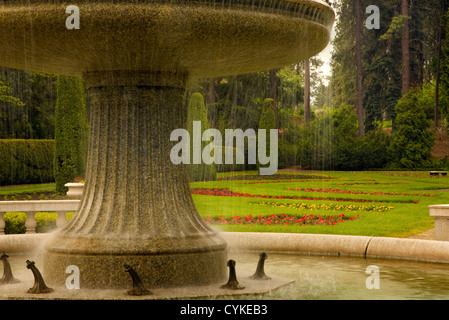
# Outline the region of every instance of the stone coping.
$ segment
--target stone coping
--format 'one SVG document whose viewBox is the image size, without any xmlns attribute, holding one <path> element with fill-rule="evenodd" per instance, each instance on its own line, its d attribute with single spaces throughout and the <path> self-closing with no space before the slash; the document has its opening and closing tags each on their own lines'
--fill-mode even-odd
<svg viewBox="0 0 449 320">
<path fill-rule="evenodd" d="M 429 215 L 435 217 L 449 217 L 449 204 L 443 204 L 439 205 L 429 205 Z"/>
<path fill-rule="evenodd" d="M 279 233 L 264 233 L 222 232 L 221 236 L 227 241 L 229 250 L 279 253 L 313 255 L 340 256 L 346 256 L 366 258 L 378 258 L 440 263 L 449 263 L 449 241 L 443 241 L 401 238 L 360 236 L 317 234 Z M 51 237 L 51 233 L 44 234 L 8 235 L 0 235 L 0 252 L 13 253 L 25 253 L 43 249 L 45 242 Z"/>
<path fill-rule="evenodd" d="M 76 211 L 79 205 L 79 200 L 28 200 L 24 201 L 21 200 L 17 201 L 0 201 L 0 212 L 20 212 L 35 211 L 33 212 L 42 211 L 48 212 L 59 211 Z"/>
<path fill-rule="evenodd" d="M 221 234 L 231 250 L 254 251 L 263 251 L 277 253 L 315 255 L 344 256 L 367 258 L 391 259 L 439 263 L 449 263 L 449 242 L 443 241 L 402 238 L 359 236 L 315 234 L 271 233 L 252 233 L 226 232 Z"/>
</svg>

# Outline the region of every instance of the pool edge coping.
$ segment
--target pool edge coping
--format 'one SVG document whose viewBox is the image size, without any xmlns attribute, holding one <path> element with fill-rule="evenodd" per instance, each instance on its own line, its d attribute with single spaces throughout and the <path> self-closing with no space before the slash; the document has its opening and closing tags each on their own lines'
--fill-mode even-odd
<svg viewBox="0 0 449 320">
<path fill-rule="evenodd" d="M 346 256 L 366 258 L 376 258 L 441 263 L 449 263 L 449 241 L 385 237 L 342 235 L 318 234 L 286 233 L 254 232 L 218 232 L 228 244 L 228 249 L 238 251 L 253 251 L 277 253 L 335 256 Z M 51 233 L 36 234 L 4 235 L 0 236 L 0 252 L 13 253 L 28 253 L 43 249 L 46 241 L 51 237 Z"/>
</svg>

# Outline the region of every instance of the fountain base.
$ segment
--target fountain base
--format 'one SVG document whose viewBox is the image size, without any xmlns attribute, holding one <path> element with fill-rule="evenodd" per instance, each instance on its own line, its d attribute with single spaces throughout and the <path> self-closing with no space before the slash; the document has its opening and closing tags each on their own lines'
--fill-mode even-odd
<svg viewBox="0 0 449 320">
<path fill-rule="evenodd" d="M 69 254 L 49 252 L 44 253 L 44 269 L 50 286 L 64 286 L 66 281 L 70 274 L 66 272 L 67 267 L 73 265 L 79 267 L 80 279 L 80 286 L 84 288 L 98 288 L 103 289 L 126 288 L 130 285 L 129 276 L 123 269 L 124 263 L 132 266 L 140 276 L 144 285 L 148 287 L 169 287 L 195 285 L 207 285 L 225 281 L 227 251 L 213 251 L 209 252 L 150 255 L 95 255 Z"/>
<path fill-rule="evenodd" d="M 200 218 L 190 193 L 187 165 L 172 163 L 170 156 L 172 147 L 171 134 L 174 130 L 185 127 L 186 112 L 183 101 L 187 74 L 172 72 L 118 70 L 89 72 L 84 74 L 89 96 L 89 144 L 87 162 L 85 190 L 76 214 L 69 224 L 51 239 L 46 247 L 44 271 L 50 285 L 63 286 L 67 277 L 66 268 L 72 265 L 79 267 L 81 287 L 111 289 L 124 287 L 129 280 L 123 269 L 124 264 L 130 265 L 141 277 L 144 285 L 151 287 L 162 287 L 210 284 L 220 280 L 226 274 L 227 244 Z"/>
<path fill-rule="evenodd" d="M 223 289 L 221 286 L 227 282 L 226 275 L 221 279 L 215 279 L 214 283 L 203 285 L 193 284 L 180 287 L 161 287 L 145 286 L 152 293 L 148 295 L 137 296 L 129 295 L 128 292 L 133 287 L 133 283 L 122 264 L 118 266 L 118 274 L 124 283 L 122 288 L 112 288 L 108 289 L 94 288 L 86 288 L 81 278 L 79 289 L 68 289 L 65 284 L 51 285 L 54 291 L 44 294 L 33 294 L 27 293 L 28 288 L 33 284 L 33 276 L 31 272 L 25 268 L 25 260 L 30 254 L 20 254 L 12 256 L 11 261 L 14 273 L 21 282 L 0 286 L 0 299 L 21 300 L 151 300 L 196 299 L 224 299 L 237 298 L 245 296 L 261 296 L 268 295 L 275 291 L 293 283 L 295 280 L 275 274 L 270 273 L 271 280 L 259 280 L 251 279 L 255 266 L 256 261 L 252 255 L 249 259 L 245 254 L 244 258 L 237 254 L 230 251 L 230 255 L 236 256 L 238 262 L 236 268 L 238 280 L 245 288 L 241 290 Z M 36 261 L 36 265 L 42 269 L 44 259 L 46 259 L 46 254 L 31 254 L 31 258 Z M 71 274 L 65 274 L 64 283 Z M 50 283 L 50 278 L 45 277 L 46 283 Z"/>
<path fill-rule="evenodd" d="M 195 286 L 172 288 L 163 288 L 151 289 L 151 295 L 135 296 L 128 295 L 126 289 L 110 289 L 106 290 L 98 289 L 88 289 L 70 290 L 64 287 L 54 287 L 54 292 L 43 294 L 28 294 L 23 284 L 15 284 L 9 285 L 7 292 L 1 292 L 0 299 L 19 300 L 169 300 L 192 299 L 228 299 L 234 297 L 266 295 L 287 285 L 292 284 L 295 280 L 279 277 L 274 277 L 269 281 L 250 280 L 248 271 L 248 277 L 242 277 L 242 281 L 245 285 L 245 289 L 240 290 L 222 289 L 219 285 Z M 131 288 L 131 285 L 127 287 Z"/>
</svg>

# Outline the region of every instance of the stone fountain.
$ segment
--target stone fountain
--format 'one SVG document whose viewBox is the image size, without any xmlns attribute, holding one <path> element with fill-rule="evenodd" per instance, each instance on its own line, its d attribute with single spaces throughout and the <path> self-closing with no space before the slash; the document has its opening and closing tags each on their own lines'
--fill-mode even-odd
<svg viewBox="0 0 449 320">
<path fill-rule="evenodd" d="M 123 265 L 130 265 L 140 276 L 142 282 L 150 288 L 218 283 L 226 279 L 227 243 L 201 220 L 191 198 L 186 168 L 170 162 L 170 133 L 175 129 L 184 127 L 185 113 L 183 96 L 189 79 L 214 77 L 266 70 L 299 62 L 320 52 L 327 44 L 335 17 L 332 9 L 324 2 L 317 0 L 225 0 L 221 1 L 205 0 L 80 0 L 75 4 L 79 9 L 80 29 L 67 29 L 67 2 L 60 0 L 15 0 L 0 2 L 0 65 L 32 71 L 81 77 L 85 80 L 89 96 L 90 134 L 85 191 L 77 213 L 70 223 L 47 243 L 44 255 L 44 274 L 49 285 L 63 285 L 67 277 L 66 268 L 73 264 L 79 268 L 82 288 L 126 288 L 130 281 L 123 271 Z"/>
</svg>

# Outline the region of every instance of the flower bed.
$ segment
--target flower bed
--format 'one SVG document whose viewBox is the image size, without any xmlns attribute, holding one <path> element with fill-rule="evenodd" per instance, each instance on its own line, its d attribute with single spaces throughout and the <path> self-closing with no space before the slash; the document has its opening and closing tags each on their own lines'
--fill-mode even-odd
<svg viewBox="0 0 449 320">
<path fill-rule="evenodd" d="M 294 183 L 306 182 L 310 183 L 311 182 L 323 182 L 332 181 L 329 179 L 313 180 L 305 179 L 301 179 L 299 180 L 277 180 L 259 181 L 252 181 L 238 182 L 235 184 L 259 184 L 278 183 L 289 183 L 296 182 Z"/>
<path fill-rule="evenodd" d="M 265 206 L 278 207 L 291 209 L 302 210 L 317 210 L 340 211 L 355 211 L 378 212 L 383 212 L 388 211 L 395 208 L 393 206 L 389 206 L 365 205 L 357 205 L 349 204 L 351 205 L 335 204 L 334 203 L 328 204 L 316 204 L 294 203 L 267 202 L 263 201 L 258 203 L 250 203 L 253 204 Z"/>
<path fill-rule="evenodd" d="M 221 215 L 219 218 L 207 217 L 202 219 L 209 224 L 221 224 L 258 225 L 303 225 L 301 226 L 310 225 L 335 225 L 342 222 L 351 221 L 359 217 L 359 215 L 351 217 L 346 217 L 343 213 L 339 215 L 326 216 L 309 214 L 301 216 L 288 215 L 284 213 L 278 215 L 274 214 L 266 216 L 259 215 L 254 217 L 250 214 L 242 217 L 238 216 L 234 216 L 231 218 L 225 218 Z"/>
<path fill-rule="evenodd" d="M 219 176 L 216 180 L 257 180 L 255 181 L 262 180 L 286 180 L 308 179 L 306 180 L 313 179 L 330 179 L 330 177 L 325 175 L 317 174 L 294 174 L 278 173 L 274 175 L 269 175 L 247 174 L 241 174 L 231 175 Z"/>
<path fill-rule="evenodd" d="M 407 200 L 403 201 L 389 200 L 359 199 L 342 198 L 328 197 L 329 198 L 321 197 L 313 197 L 285 196 L 258 195 L 253 194 L 236 192 L 226 189 L 215 188 L 215 189 L 192 188 L 191 191 L 192 194 L 203 195 L 215 196 L 236 197 L 264 198 L 269 199 L 280 199 L 303 200 L 308 200 L 317 201 L 321 200 L 343 202 L 352 202 L 367 203 L 371 202 L 384 203 L 395 203 L 399 202 L 406 203 L 419 203 L 415 200 Z"/>
<path fill-rule="evenodd" d="M 363 191 L 345 190 L 338 188 L 291 188 L 287 187 L 286 189 L 289 191 L 313 192 L 322 193 L 337 193 L 352 194 L 375 195 L 381 195 L 404 196 L 410 196 L 429 197 L 433 197 L 436 195 L 432 194 L 421 194 L 405 193 L 391 192 L 375 191 L 369 192 Z"/>
</svg>

